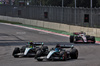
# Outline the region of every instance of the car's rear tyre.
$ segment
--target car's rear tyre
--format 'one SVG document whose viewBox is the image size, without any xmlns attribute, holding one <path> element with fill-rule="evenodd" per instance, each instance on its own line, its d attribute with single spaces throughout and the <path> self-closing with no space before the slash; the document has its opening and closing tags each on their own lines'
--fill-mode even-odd
<svg viewBox="0 0 100 66">
<path fill-rule="evenodd" d="M 35 58 L 40 57 L 42 55 L 42 51 L 40 50 L 39 49 L 36 53 Z"/>
<path fill-rule="evenodd" d="M 48 54 L 48 46 L 44 46 L 42 47 L 43 53 L 41 54 L 46 55 Z"/>
<path fill-rule="evenodd" d="M 44 51 L 48 50 L 48 47 L 47 46 L 43 46 L 42 49 Z"/>
<path fill-rule="evenodd" d="M 14 54 L 20 53 L 20 48 L 16 47 L 14 50 L 12 55 L 16 58 L 20 57 Z"/>
<path fill-rule="evenodd" d="M 78 57 L 78 50 L 76 49 L 72 49 L 70 55 L 72 60 L 73 59 L 77 59 Z"/>
<path fill-rule="evenodd" d="M 70 43 L 73 43 L 74 41 L 74 36 L 70 36 Z"/>
</svg>

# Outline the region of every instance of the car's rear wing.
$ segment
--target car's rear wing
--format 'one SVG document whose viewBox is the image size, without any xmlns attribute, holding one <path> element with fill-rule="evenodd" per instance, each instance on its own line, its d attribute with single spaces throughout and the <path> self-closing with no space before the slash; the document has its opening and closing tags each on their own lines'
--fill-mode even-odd
<svg viewBox="0 0 100 66">
<path fill-rule="evenodd" d="M 72 34 L 76 35 L 83 34 L 87 34 L 83 32 L 75 32 Z"/>
<path fill-rule="evenodd" d="M 72 34 L 77 35 L 82 34 L 78 32 L 75 32 Z"/>
<path fill-rule="evenodd" d="M 60 45 L 62 49 L 63 48 L 74 48 L 74 45 Z"/>
</svg>

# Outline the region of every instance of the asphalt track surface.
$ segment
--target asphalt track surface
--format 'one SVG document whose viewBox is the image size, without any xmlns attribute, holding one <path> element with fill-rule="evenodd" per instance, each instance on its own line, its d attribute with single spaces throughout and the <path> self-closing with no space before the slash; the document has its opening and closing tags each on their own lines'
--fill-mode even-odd
<svg viewBox="0 0 100 66">
<path fill-rule="evenodd" d="M 64 44 L 71 44 L 72 46 L 72 43 L 69 43 L 69 38 L 67 37 L 59 36 L 55 35 L 42 32 L 38 31 L 31 30 L 17 27 L 5 25 L 4 24 L 0 24 L 0 66 L 100 66 L 100 45 L 96 44 L 73 44 L 79 51 L 79 55 L 78 59 L 74 60 L 60 61 L 47 61 L 39 62 L 33 58 L 14 58 L 12 55 L 12 53 L 15 47 L 20 47 L 24 45 L 29 41 L 31 40 L 37 42 L 44 42 L 47 46 L 48 44 L 49 48 L 54 47 L 57 43 Z"/>
</svg>

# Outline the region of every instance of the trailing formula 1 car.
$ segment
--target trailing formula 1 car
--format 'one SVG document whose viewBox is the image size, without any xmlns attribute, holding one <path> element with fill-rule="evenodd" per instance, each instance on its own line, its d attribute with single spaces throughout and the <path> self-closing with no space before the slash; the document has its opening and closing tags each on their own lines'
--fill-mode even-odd
<svg viewBox="0 0 100 66">
<path fill-rule="evenodd" d="M 95 37 L 94 36 L 86 35 L 86 33 L 82 32 L 75 32 L 77 33 L 72 33 L 74 34 L 70 36 L 70 42 L 73 43 L 95 43 Z"/>
<path fill-rule="evenodd" d="M 35 57 L 35 55 L 36 55 L 38 50 L 41 50 L 42 52 L 41 56 L 47 55 L 48 53 L 48 47 L 46 45 L 45 47 L 43 43 L 37 43 L 39 42 L 35 43 L 30 42 L 28 45 L 24 46 L 20 47 L 22 48 L 17 47 L 15 48 L 12 54 L 15 58 L 22 57 Z"/>
<path fill-rule="evenodd" d="M 39 61 L 43 61 L 43 59 L 45 59 L 49 61 L 59 60 L 60 61 L 65 61 L 69 59 L 77 59 L 78 57 L 78 50 L 76 48 L 75 49 L 73 45 L 61 45 L 60 48 L 58 47 L 54 48 L 53 48 L 49 51 L 48 55 L 44 57 L 45 56 L 38 57 L 36 58 L 38 62 Z M 57 49 L 59 48 L 59 50 Z M 69 49 L 68 50 L 68 48 L 69 48 Z"/>
</svg>

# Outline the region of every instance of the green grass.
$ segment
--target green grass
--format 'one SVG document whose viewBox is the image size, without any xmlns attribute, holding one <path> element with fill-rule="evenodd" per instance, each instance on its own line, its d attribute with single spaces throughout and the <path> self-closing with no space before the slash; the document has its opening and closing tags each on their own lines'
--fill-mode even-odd
<svg viewBox="0 0 100 66">
<path fill-rule="evenodd" d="M 4 20 L 0 20 L 1 23 L 6 23 L 17 24 L 23 24 L 18 22 L 13 22 Z"/>
<path fill-rule="evenodd" d="M 29 27 L 39 29 L 49 31 L 58 33 L 68 35 L 72 35 L 72 34 L 65 31 L 63 31 L 52 29 L 40 27 L 29 25 L 17 24 L 19 25 Z"/>
<path fill-rule="evenodd" d="M 49 31 L 62 34 L 68 35 L 72 35 L 74 34 L 64 31 L 58 30 L 46 28 L 34 26 L 30 25 L 26 25 L 18 22 L 14 22 L 2 20 L 0 20 L 1 23 L 9 23 L 19 25 L 29 27 L 39 29 Z M 100 37 L 96 37 L 96 41 L 100 41 Z"/>
<path fill-rule="evenodd" d="M 100 38 L 98 37 L 96 37 L 96 41 L 100 41 Z"/>
</svg>

